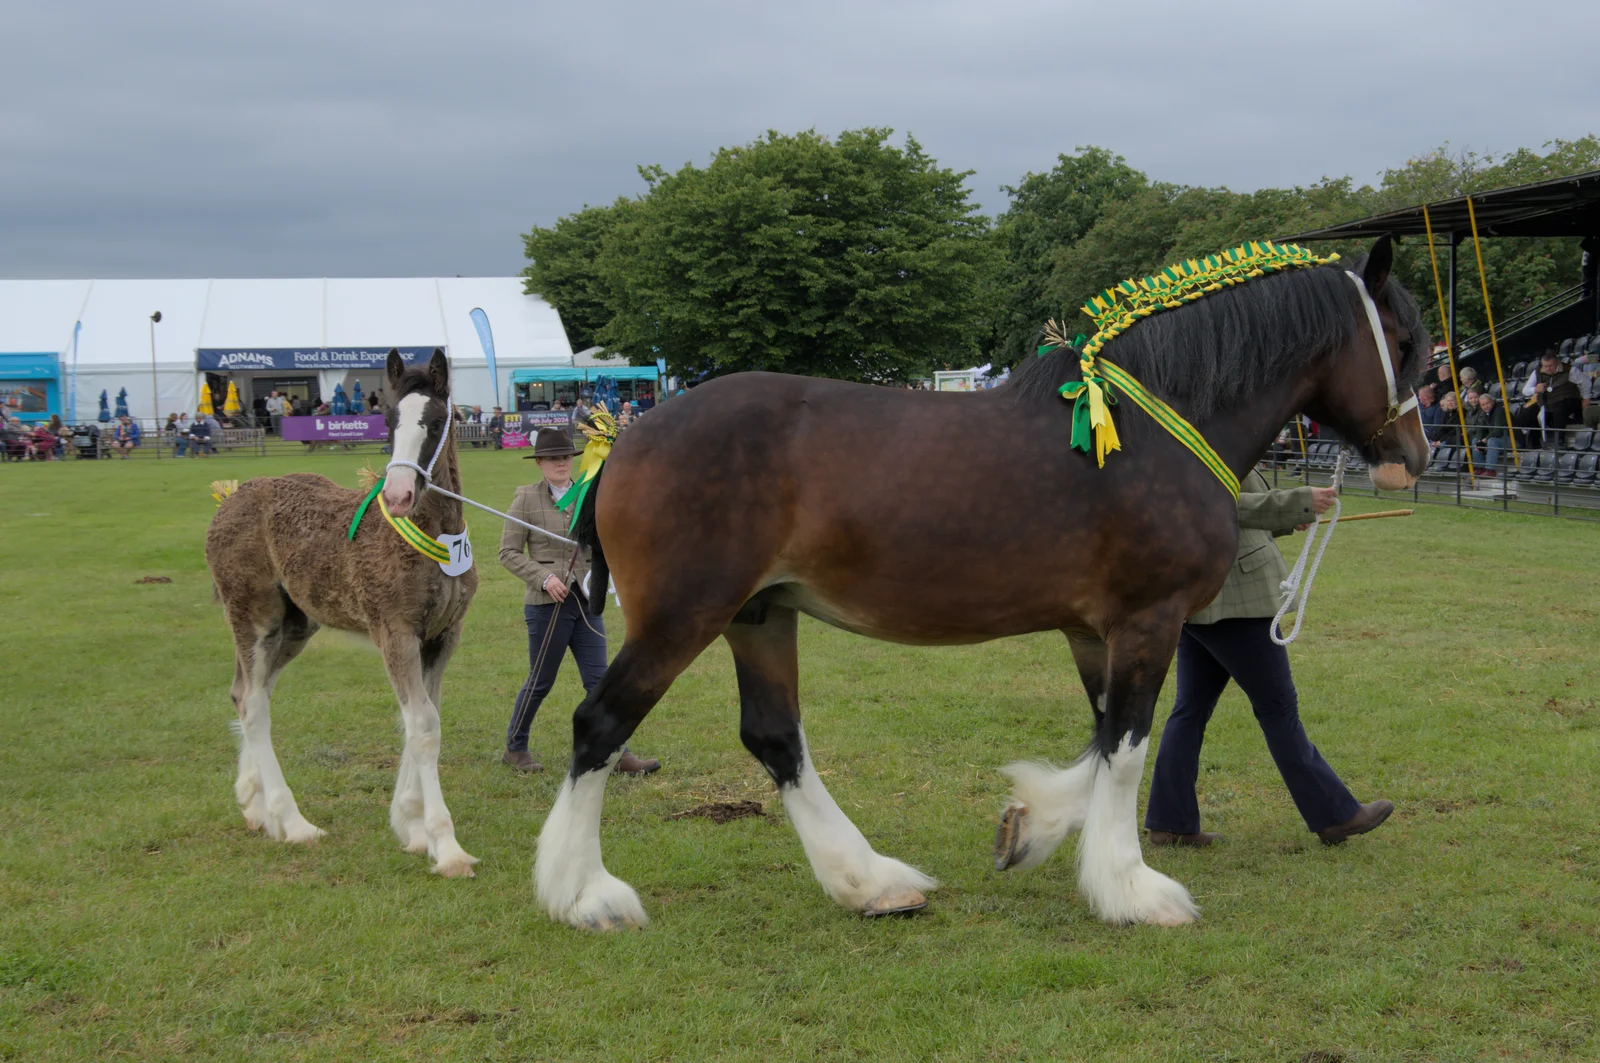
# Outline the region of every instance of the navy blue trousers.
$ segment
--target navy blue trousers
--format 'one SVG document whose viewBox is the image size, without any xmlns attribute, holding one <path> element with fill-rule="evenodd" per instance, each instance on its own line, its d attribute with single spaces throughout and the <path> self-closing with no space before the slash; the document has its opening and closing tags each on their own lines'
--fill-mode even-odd
<svg viewBox="0 0 1600 1063">
<path fill-rule="evenodd" d="M 1311 742 L 1299 720 L 1297 698 L 1286 649 L 1273 643 L 1269 636 L 1270 618 L 1239 618 L 1208 624 L 1185 624 L 1177 651 L 1177 700 L 1160 739 L 1145 824 L 1148 829 L 1187 834 L 1202 830 L 1195 788 L 1205 729 L 1220 697 L 1231 677 L 1248 697 L 1274 761 L 1307 827 L 1314 832 L 1355 817 L 1361 807 Z"/>
<path fill-rule="evenodd" d="M 576 595 L 570 596 L 558 605 L 524 605 L 524 614 L 528 631 L 530 672 L 517 697 L 507 734 L 507 750 L 513 752 L 527 751 L 530 728 L 537 711 L 553 685 L 564 656 L 570 649 L 586 691 L 592 690 L 606 671 L 606 641 L 602 616 L 584 616 Z"/>
</svg>

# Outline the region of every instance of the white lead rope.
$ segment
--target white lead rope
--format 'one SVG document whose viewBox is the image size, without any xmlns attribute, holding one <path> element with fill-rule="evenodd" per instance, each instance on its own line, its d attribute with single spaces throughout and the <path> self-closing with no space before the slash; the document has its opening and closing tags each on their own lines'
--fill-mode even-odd
<svg viewBox="0 0 1600 1063">
<path fill-rule="evenodd" d="M 1319 530 L 1323 522 L 1313 515 L 1302 549 L 1288 578 L 1280 583 L 1282 602 L 1269 628 L 1269 636 L 1274 644 L 1287 647 L 1298 637 L 1313 584 L 1324 553 L 1330 543 L 1342 509 L 1342 501 L 1336 496 L 1333 503 L 1332 516 L 1328 518 L 1314 556 L 1312 550 L 1319 542 Z M 1287 611 L 1298 603 L 1293 627 L 1288 635 L 1282 635 L 1281 622 Z M 1346 452 L 1341 447 L 1333 480 L 1335 489 L 1341 486 Z M 1309 572 L 1307 568 L 1308 557 L 1310 561 Z"/>
</svg>

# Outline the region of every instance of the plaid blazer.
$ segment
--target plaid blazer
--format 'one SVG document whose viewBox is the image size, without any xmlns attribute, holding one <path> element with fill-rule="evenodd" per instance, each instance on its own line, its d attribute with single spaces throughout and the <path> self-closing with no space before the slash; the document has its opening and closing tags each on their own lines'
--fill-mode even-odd
<svg viewBox="0 0 1600 1063">
<path fill-rule="evenodd" d="M 526 583 L 525 605 L 553 605 L 555 600 L 543 590 L 543 582 L 552 574 L 565 579 L 574 549 L 506 520 L 503 524 L 499 553 L 500 564 Z M 571 512 L 557 509 L 548 484 L 541 481 L 519 487 L 508 514 L 569 539 Z M 566 582 L 581 585 L 587 576 L 591 560 L 589 550 L 583 550 Z"/>
<path fill-rule="evenodd" d="M 1312 508 L 1312 489 L 1308 487 L 1274 491 L 1258 471 L 1253 470 L 1241 481 L 1238 509 L 1241 530 L 1237 556 L 1224 585 L 1214 600 L 1189 619 L 1190 624 L 1207 624 L 1226 619 L 1270 617 L 1275 615 L 1281 603 L 1280 583 L 1288 577 L 1288 567 L 1273 540 L 1277 536 L 1290 534 L 1297 526 L 1317 520 Z"/>
</svg>

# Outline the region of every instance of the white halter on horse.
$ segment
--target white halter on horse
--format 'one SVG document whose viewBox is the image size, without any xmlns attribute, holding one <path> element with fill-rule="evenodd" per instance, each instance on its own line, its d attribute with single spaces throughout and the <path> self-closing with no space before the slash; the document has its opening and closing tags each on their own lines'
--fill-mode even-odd
<svg viewBox="0 0 1600 1063">
<path fill-rule="evenodd" d="M 1333 513 L 1319 539 L 1320 521 L 1313 521 L 1309 528 L 1299 556 L 1287 579 L 1281 582 L 1282 603 L 1269 628 L 1269 636 L 1276 645 L 1287 646 L 1297 638 L 1318 568 L 1338 522 L 1342 507 L 1341 501 L 1336 497 L 1333 504 Z M 1354 272 L 1345 271 L 1361 298 L 1380 358 L 1386 382 L 1389 404 L 1385 423 L 1368 439 L 1369 444 L 1407 412 L 1416 411 L 1420 423 L 1420 413 L 1415 392 L 1403 402 L 1399 399 L 1398 388 L 1387 340 L 1375 302 L 1361 277 Z M 1281 620 L 1298 601 L 1293 628 L 1286 636 L 1282 633 Z M 1342 486 L 1345 457 L 1342 448 L 1337 461 L 1333 485 L 1336 489 Z"/>
<path fill-rule="evenodd" d="M 412 461 L 393 455 L 385 468 L 386 477 L 389 469 L 398 466 L 413 470 L 419 475 L 423 490 L 431 490 L 458 501 L 485 511 L 568 546 L 577 547 L 576 542 L 487 506 L 441 487 L 434 482 L 432 476 L 435 467 L 450 436 L 453 422 L 453 405 L 447 396 L 444 400 L 447 412 L 446 420 L 435 450 L 426 467 Z"/>
</svg>

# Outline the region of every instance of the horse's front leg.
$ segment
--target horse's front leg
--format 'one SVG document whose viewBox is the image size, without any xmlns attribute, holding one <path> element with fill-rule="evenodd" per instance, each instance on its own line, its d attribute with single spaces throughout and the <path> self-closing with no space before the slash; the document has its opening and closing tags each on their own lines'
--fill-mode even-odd
<svg viewBox="0 0 1600 1063">
<path fill-rule="evenodd" d="M 1199 913 L 1185 887 L 1148 867 L 1142 860 L 1137 821 L 1137 795 L 1145 761 L 1155 703 L 1172 659 L 1184 619 L 1177 609 L 1161 608 L 1126 619 L 1107 640 L 1108 656 L 1103 708 L 1088 759 L 1095 767 L 1079 852 L 1079 886 L 1096 914 L 1108 923 L 1144 922 L 1167 926 L 1192 922 Z"/>
<path fill-rule="evenodd" d="M 427 851 L 434 860 L 434 872 L 446 877 L 471 877 L 477 859 L 464 851 L 455 838 L 452 818 L 444 801 L 438 775 L 441 729 L 438 700 L 443 671 L 459 633 L 456 629 L 424 644 L 411 631 L 399 628 L 381 628 L 372 633 L 384 657 L 386 670 L 400 704 L 405 731 L 405 741 L 391 809 L 391 827 L 409 852 Z"/>
</svg>

